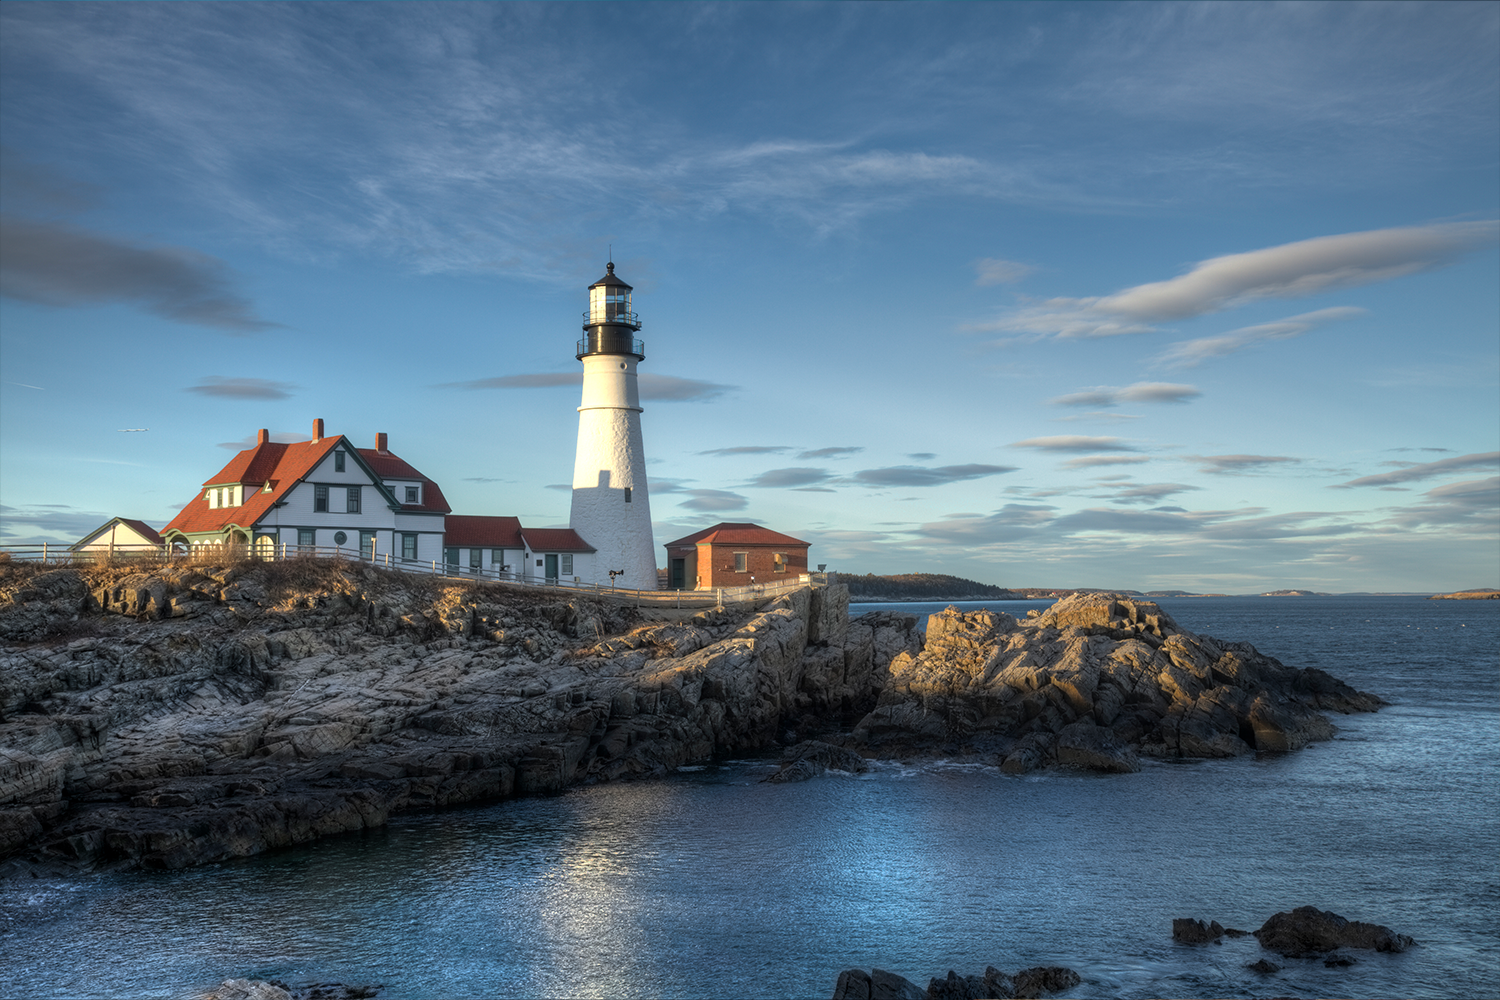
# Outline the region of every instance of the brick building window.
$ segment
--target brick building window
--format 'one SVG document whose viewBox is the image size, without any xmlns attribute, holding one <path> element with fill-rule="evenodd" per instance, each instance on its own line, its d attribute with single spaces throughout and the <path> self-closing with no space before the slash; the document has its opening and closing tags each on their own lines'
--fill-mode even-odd
<svg viewBox="0 0 1500 1000">
<path fill-rule="evenodd" d="M 773 573 L 785 573 L 787 564 L 786 555 L 785 553 L 778 552 L 773 554 Z"/>
<path fill-rule="evenodd" d="M 748 571 L 748 553 L 744 552 L 736 552 L 734 555 L 734 571 L 738 573 L 743 573 Z"/>
</svg>

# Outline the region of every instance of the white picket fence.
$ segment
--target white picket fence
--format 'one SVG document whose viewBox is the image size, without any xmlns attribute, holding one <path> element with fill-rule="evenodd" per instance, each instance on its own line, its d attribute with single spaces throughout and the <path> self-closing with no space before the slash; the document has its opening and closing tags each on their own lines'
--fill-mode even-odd
<svg viewBox="0 0 1500 1000">
<path fill-rule="evenodd" d="M 246 559 L 273 561 L 302 558 L 327 558 L 366 563 L 392 570 L 469 581 L 487 581 L 539 590 L 577 593 L 638 604 L 681 608 L 710 607 L 763 601 L 806 587 L 827 583 L 826 574 L 810 574 L 771 583 L 703 590 L 633 590 L 609 585 L 523 577 L 519 574 L 442 562 L 409 560 L 378 553 L 371 560 L 355 548 L 303 546 L 286 544 L 252 550 L 245 546 L 200 546 L 187 550 L 145 545 L 74 550 L 64 544 L 0 545 L 0 559 L 65 565 L 91 565 L 114 562 L 169 563 L 190 562 L 219 564 Z"/>
</svg>

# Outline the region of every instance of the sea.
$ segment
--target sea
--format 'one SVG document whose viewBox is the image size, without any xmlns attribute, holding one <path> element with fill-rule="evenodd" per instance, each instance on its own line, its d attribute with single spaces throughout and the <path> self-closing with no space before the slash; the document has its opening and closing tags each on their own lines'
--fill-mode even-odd
<svg viewBox="0 0 1500 1000">
<path fill-rule="evenodd" d="M 577 788 L 557 796 L 396 819 L 385 828 L 195 870 L 28 877 L 0 883 L 0 989 L 14 997 L 189 997 L 232 977 L 381 986 L 380 997 L 830 997 L 841 969 L 882 967 L 925 985 L 930 977 L 1063 964 L 1083 977 L 1071 997 L 1500 997 L 1500 601 L 1446 601 L 1407 597 L 1161 598 L 1184 629 L 1252 644 L 1290 665 L 1319 667 L 1392 703 L 1377 714 L 1335 717 L 1337 737 L 1299 752 L 1210 761 L 1146 762 L 1140 774 L 1110 775 L 1054 770 L 1018 777 L 963 761 L 887 761 L 858 776 L 833 772 L 798 785 L 763 784 L 775 755 L 704 760 L 661 779 Z M 1193 947 L 1172 942 L 1172 918 L 1193 917 L 1253 931 L 1275 912 L 1308 905 L 1388 926 L 1420 942 L 1404 954 L 1353 953 L 1357 964 L 1338 968 L 1262 953 L 1253 936 Z M 853 613 L 887 607 L 926 616 L 944 605 L 855 605 Z M 1022 615 L 1043 602 L 969 602 Z M 1268 975 L 1246 967 L 1263 956 L 1283 967 Z"/>
</svg>

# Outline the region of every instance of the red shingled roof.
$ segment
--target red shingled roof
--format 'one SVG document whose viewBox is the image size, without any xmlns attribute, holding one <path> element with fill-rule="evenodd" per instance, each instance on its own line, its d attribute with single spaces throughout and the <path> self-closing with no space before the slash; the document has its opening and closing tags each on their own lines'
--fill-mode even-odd
<svg viewBox="0 0 1500 1000">
<path fill-rule="evenodd" d="M 209 508 L 206 489 L 200 489 L 194 497 L 160 533 L 164 536 L 175 531 L 188 535 L 221 531 L 232 525 L 248 528 L 257 522 L 322 460 L 344 438 L 332 435 L 317 441 L 290 443 L 263 442 L 238 454 L 218 473 L 204 483 L 204 487 L 240 483 L 245 485 L 245 502 L 235 507 Z M 268 493 L 261 488 L 269 480 L 273 490 Z"/>
<path fill-rule="evenodd" d="M 510 516 L 449 515 L 445 520 L 445 545 L 451 547 L 502 548 L 518 549 L 523 547 L 522 530 L 519 518 Z"/>
<path fill-rule="evenodd" d="M 571 528 L 561 529 L 531 529 L 521 528 L 520 532 L 527 548 L 534 552 L 592 552 L 597 551 L 586 542 Z"/>
<path fill-rule="evenodd" d="M 809 546 L 809 543 L 752 523 L 723 522 L 671 542 L 663 543 L 668 548 L 684 547 L 703 543 L 733 545 L 768 545 Z"/>
<path fill-rule="evenodd" d="M 424 485 L 421 492 L 422 504 L 401 504 L 401 509 L 408 511 L 424 511 L 447 514 L 452 511 L 438 485 L 403 460 L 388 451 L 382 452 L 375 449 L 358 449 L 359 455 L 380 479 L 418 480 Z M 405 495 L 398 493 L 397 500 L 401 501 Z"/>
</svg>

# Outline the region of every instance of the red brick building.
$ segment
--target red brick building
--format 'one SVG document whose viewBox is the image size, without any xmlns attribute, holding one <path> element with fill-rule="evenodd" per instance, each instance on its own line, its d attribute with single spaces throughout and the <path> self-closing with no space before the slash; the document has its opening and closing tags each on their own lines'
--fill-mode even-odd
<svg viewBox="0 0 1500 1000">
<path fill-rule="evenodd" d="M 808 572 L 808 543 L 755 524 L 725 522 L 666 543 L 669 589 L 706 589 L 793 580 Z"/>
</svg>

